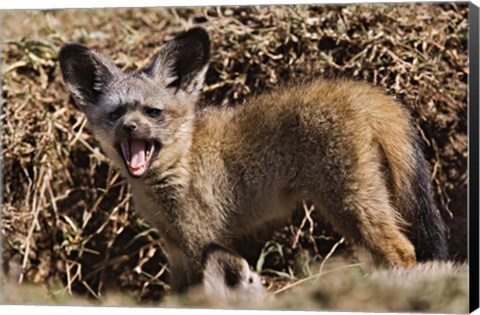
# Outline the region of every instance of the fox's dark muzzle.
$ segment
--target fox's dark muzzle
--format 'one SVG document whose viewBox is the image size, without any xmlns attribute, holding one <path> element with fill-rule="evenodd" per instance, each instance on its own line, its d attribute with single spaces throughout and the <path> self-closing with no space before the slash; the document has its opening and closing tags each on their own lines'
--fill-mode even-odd
<svg viewBox="0 0 480 315">
<path fill-rule="evenodd" d="M 125 123 L 122 128 L 123 128 L 124 131 L 128 133 L 135 132 L 133 131 L 137 130 L 138 126 L 135 122 L 128 122 L 130 123 Z"/>
</svg>

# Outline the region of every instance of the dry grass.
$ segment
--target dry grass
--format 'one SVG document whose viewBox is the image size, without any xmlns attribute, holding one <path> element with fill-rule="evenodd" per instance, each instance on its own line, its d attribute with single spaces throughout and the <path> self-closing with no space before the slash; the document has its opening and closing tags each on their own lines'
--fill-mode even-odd
<svg viewBox="0 0 480 315">
<path fill-rule="evenodd" d="M 181 9 L 133 9 L 6 12 L 3 19 L 2 80 L 2 135 L 4 180 L 2 213 L 3 269 L 17 281 L 41 283 L 48 287 L 63 286 L 65 291 L 100 298 L 112 288 L 119 288 L 137 301 L 156 301 L 164 295 L 168 287 L 165 282 L 168 268 L 156 234 L 134 211 L 127 184 L 107 162 L 88 130 L 84 116 L 74 109 L 61 80 L 57 59 L 58 48 L 65 42 L 76 41 L 96 47 L 113 58 L 120 67 L 127 69 L 144 65 L 158 46 L 192 25 L 203 25 L 212 37 L 212 61 L 202 99 L 202 106 L 240 105 L 247 96 L 290 82 L 316 76 L 343 76 L 371 82 L 386 89 L 412 110 L 416 125 L 425 140 L 425 152 L 433 172 L 432 178 L 440 211 L 450 228 L 450 257 L 463 261 L 466 257 L 467 177 L 467 4 L 451 4 L 387 4 L 334 6 L 236 7 Z M 337 252 L 345 253 L 348 247 L 338 243 L 341 237 L 310 218 L 316 213 L 304 205 L 290 225 L 275 233 L 274 241 L 267 244 L 260 256 L 263 264 L 256 266 L 268 275 L 274 290 L 285 286 L 283 279 L 310 275 L 309 262 L 319 262 L 329 254 L 334 244 L 338 244 Z M 254 252 L 252 260 L 258 260 L 259 252 Z M 259 243 L 261 249 L 267 239 Z"/>
</svg>

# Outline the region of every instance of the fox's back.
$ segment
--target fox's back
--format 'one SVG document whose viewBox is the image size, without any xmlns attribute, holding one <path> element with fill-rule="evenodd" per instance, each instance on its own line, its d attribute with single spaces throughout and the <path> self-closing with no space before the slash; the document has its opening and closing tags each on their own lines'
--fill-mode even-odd
<svg viewBox="0 0 480 315">
<path fill-rule="evenodd" d="M 408 112 L 399 104 L 386 95 L 379 89 L 364 83 L 346 80 L 315 80 L 307 83 L 291 86 L 254 97 L 244 103 L 231 108 L 209 109 L 197 116 L 196 132 L 198 143 L 204 145 L 204 140 L 213 141 L 222 146 L 223 151 L 239 149 L 241 143 L 258 144 L 267 147 L 276 140 L 287 141 L 295 136 L 312 137 L 312 133 L 329 133 L 339 130 L 346 135 L 375 133 L 380 121 L 401 132 L 408 129 L 409 119 Z"/>
<path fill-rule="evenodd" d="M 194 131 L 193 146 L 196 155 L 203 156 L 211 154 L 222 160 L 224 168 L 244 168 L 245 173 L 252 169 L 256 177 L 263 172 L 268 172 L 269 177 L 288 177 L 284 169 L 295 165 L 295 171 L 307 166 L 310 158 L 314 158 L 317 165 L 338 159 L 352 159 L 353 150 L 358 150 L 362 147 L 370 149 L 373 142 L 383 135 L 379 132 L 385 132 L 388 127 L 396 133 L 397 137 L 396 141 L 402 141 L 402 136 L 410 132 L 408 113 L 402 106 L 384 94 L 378 89 L 363 83 L 344 80 L 331 81 L 323 80 L 316 80 L 305 84 L 293 86 L 260 95 L 232 108 L 209 109 L 198 115 Z"/>
</svg>

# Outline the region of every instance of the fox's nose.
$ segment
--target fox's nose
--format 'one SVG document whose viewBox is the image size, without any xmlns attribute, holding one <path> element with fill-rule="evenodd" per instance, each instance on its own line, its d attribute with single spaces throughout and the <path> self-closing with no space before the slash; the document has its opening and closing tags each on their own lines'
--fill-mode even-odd
<svg viewBox="0 0 480 315">
<path fill-rule="evenodd" d="M 137 124 L 133 122 L 128 122 L 130 123 L 125 123 L 123 126 L 124 131 L 125 131 L 129 133 L 130 133 L 136 130 L 138 126 L 137 125 Z"/>
</svg>

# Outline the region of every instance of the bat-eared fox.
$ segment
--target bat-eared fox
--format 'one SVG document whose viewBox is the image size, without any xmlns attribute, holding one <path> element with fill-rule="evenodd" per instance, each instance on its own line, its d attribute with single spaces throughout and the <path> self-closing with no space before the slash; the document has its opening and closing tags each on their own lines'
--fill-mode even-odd
<svg viewBox="0 0 480 315">
<path fill-rule="evenodd" d="M 413 267 L 418 261 L 443 260 L 447 255 L 444 225 L 434 203 L 429 173 L 408 111 L 400 104 L 377 88 L 364 83 L 341 79 L 331 80 L 317 79 L 258 95 L 234 107 L 195 106 L 210 62 L 210 41 L 206 30 L 197 27 L 180 34 L 161 48 L 148 66 L 137 71 L 125 72 L 118 68 L 112 60 L 95 50 L 79 44 L 65 44 L 61 50 L 59 59 L 64 80 L 78 108 L 87 115 L 93 133 L 107 156 L 119 167 L 131 186 L 135 207 L 160 233 L 169 261 L 172 289 L 178 292 L 202 281 L 205 264 L 202 254 L 211 242 L 236 251 L 235 241 L 273 223 L 290 218 L 298 201 L 310 200 L 322 216 L 353 245 L 369 253 L 376 265 L 390 267 Z M 235 272 L 223 272 L 226 283 L 238 284 Z M 247 270 L 245 265 L 237 264 L 241 270 Z M 220 270 L 212 264 L 210 270 Z M 217 267 L 230 265 L 218 263 Z"/>
</svg>

